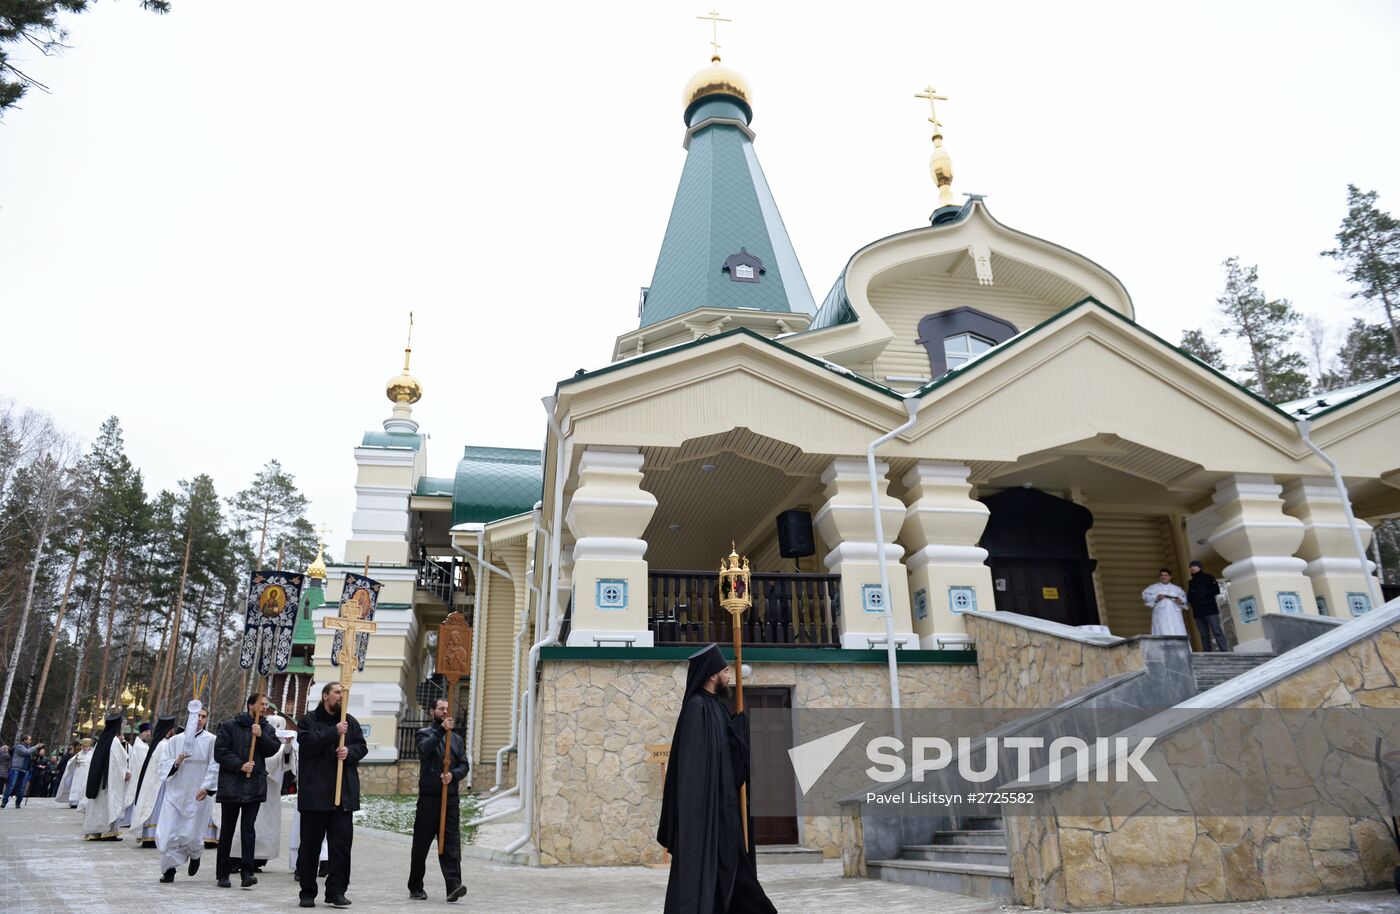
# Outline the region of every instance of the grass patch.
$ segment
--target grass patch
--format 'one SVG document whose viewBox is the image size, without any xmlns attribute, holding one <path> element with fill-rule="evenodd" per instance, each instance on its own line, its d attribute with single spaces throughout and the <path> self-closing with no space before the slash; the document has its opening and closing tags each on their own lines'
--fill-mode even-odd
<svg viewBox="0 0 1400 914">
<path fill-rule="evenodd" d="M 354 814 L 355 823 L 362 826 L 412 836 L 417 799 L 417 795 L 362 796 L 359 811 Z M 475 843 L 476 827 L 465 824 L 477 816 L 478 804 L 476 797 L 465 795 L 460 797 L 460 819 L 463 842 L 467 844 Z"/>
</svg>

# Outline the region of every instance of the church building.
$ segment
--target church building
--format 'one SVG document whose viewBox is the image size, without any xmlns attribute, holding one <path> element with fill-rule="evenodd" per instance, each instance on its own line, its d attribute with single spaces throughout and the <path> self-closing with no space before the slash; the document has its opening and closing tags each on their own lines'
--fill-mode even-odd
<svg viewBox="0 0 1400 914">
<path fill-rule="evenodd" d="M 1140 326 L 1129 289 L 1091 258 L 1000 222 L 981 196 L 954 197 L 952 163 L 933 115 L 933 214 L 856 250 L 822 295 L 814 296 L 758 159 L 752 89 L 718 54 L 683 89 L 684 163 L 654 272 L 640 294 L 636 326 L 620 327 L 613 351 L 545 392 L 541 451 L 466 444 L 451 477 L 428 476 L 428 441 L 411 412 L 425 390 L 408 370 L 388 383 L 392 415 L 358 442 L 354 527 L 316 613 L 315 682 L 333 678 L 326 615 L 335 613 L 343 571 L 363 571 L 384 584 L 365 666 L 350 695 L 371 747 L 362 772 L 369 791 L 411 791 L 417 767 L 407 738 L 445 687 L 433 669 L 436 628 L 452 609 L 474 625 L 472 675 L 460 692 L 476 791 L 519 789 L 524 808 L 522 852 L 541 865 L 653 863 L 663 770 L 649 749 L 669 740 L 691 651 L 734 635 L 716 594 L 718 562 L 733 547 L 752 561 L 754 606 L 742 625 L 751 707 L 883 707 L 890 701 L 886 650 L 894 644 L 905 707 L 1053 707 L 1117 672 L 1166 650 L 1195 675 L 1185 699 L 1230 688 L 1204 676 L 1198 637 L 1155 639 L 1141 593 L 1166 567 L 1184 584 L 1194 558 L 1227 588 L 1221 613 L 1242 669 L 1300 673 L 1271 619 L 1290 617 L 1332 634 L 1390 622 L 1371 563 L 1357 551 L 1350 516 L 1365 546 L 1373 523 L 1400 512 L 1400 377 L 1291 405 L 1268 402 Z M 759 844 L 846 859 L 848 874 L 907 879 L 1064 907 L 1126 903 L 1132 887 L 1089 896 L 1070 863 L 1028 862 L 1030 825 L 1006 820 L 991 882 L 957 869 L 881 867 L 848 818 L 803 814 L 754 823 Z M 755 765 L 754 791 L 795 791 L 781 752 L 773 765 Z M 1349 887 L 1376 884 L 1379 865 L 1358 851 Z M 1190 889 L 1166 887 L 1163 900 L 1191 901 Z M 1037 834 L 1068 849 L 1073 837 Z M 1074 669 L 1052 668 L 1072 653 Z"/>
</svg>

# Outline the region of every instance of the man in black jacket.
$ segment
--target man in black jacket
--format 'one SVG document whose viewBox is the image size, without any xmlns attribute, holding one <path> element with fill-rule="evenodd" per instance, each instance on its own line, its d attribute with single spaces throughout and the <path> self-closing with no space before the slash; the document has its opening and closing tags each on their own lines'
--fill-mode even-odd
<svg viewBox="0 0 1400 914">
<path fill-rule="evenodd" d="M 323 687 L 321 702 L 300 718 L 297 736 L 299 759 L 297 806 L 300 816 L 300 842 L 297 865 L 300 881 L 300 907 L 314 907 L 317 890 L 317 873 L 319 853 L 323 840 L 328 844 L 328 872 L 325 889 L 325 901 L 336 907 L 349 907 L 350 901 L 345 897 L 350 875 L 350 857 L 353 834 L 353 812 L 359 809 L 359 785 L 357 764 L 369 752 L 361 726 L 352 715 L 341 721 L 343 690 L 339 682 L 332 682 Z M 341 802 L 337 805 L 334 796 L 338 768 L 342 760 L 343 766 Z M 343 735 L 346 741 L 343 747 L 338 744 Z"/>
<path fill-rule="evenodd" d="M 439 850 L 438 860 L 446 885 L 448 902 L 455 902 L 467 893 L 461 879 L 459 823 L 460 806 L 459 784 L 467 775 L 469 768 L 462 738 L 453 732 L 453 723 L 446 699 L 437 699 L 432 710 L 433 724 L 417 731 L 416 742 L 420 763 L 420 771 L 408 886 L 411 899 L 423 900 L 428 897 L 424 890 L 425 862 L 428 849 L 438 834 L 443 790 L 447 790 L 447 812 L 444 844 Z M 450 770 L 444 773 L 444 753 L 449 739 L 451 746 Z"/>
<path fill-rule="evenodd" d="M 255 691 L 247 700 L 246 711 L 221 724 L 216 735 L 214 759 L 219 769 L 216 799 L 222 813 L 216 861 L 216 874 L 219 887 L 230 887 L 230 855 L 240 816 L 243 821 L 240 867 L 242 888 L 249 888 L 258 881 L 253 873 L 255 830 L 254 825 L 260 804 L 266 800 L 267 780 L 265 758 L 277 752 L 280 747 L 265 718 L 266 698 Z M 250 750 L 254 760 L 249 762 Z"/>
<path fill-rule="evenodd" d="M 1211 640 L 1213 634 L 1221 652 L 1229 651 L 1219 614 L 1216 598 L 1221 591 L 1216 578 L 1203 570 L 1202 564 L 1198 561 L 1192 561 L 1189 566 L 1191 574 L 1187 590 L 1187 600 L 1191 608 L 1202 643 L 1202 649 L 1207 652 L 1212 651 Z"/>
</svg>

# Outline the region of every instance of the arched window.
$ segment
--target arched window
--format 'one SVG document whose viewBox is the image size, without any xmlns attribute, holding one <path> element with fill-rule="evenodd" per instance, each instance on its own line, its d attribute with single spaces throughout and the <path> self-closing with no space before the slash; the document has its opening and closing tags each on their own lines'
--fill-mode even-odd
<svg viewBox="0 0 1400 914">
<path fill-rule="evenodd" d="M 951 370 L 959 367 L 974 357 L 987 351 L 997 344 L 993 341 L 970 332 L 965 332 L 944 338 L 943 345 L 947 369 Z"/>
</svg>

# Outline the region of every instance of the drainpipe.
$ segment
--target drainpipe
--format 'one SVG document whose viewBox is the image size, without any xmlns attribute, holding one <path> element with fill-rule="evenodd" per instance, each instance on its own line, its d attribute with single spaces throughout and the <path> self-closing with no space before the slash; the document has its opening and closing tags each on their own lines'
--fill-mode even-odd
<svg viewBox="0 0 1400 914">
<path fill-rule="evenodd" d="M 495 783 L 490 792 L 494 796 L 502 787 L 504 755 L 517 749 L 518 735 L 517 724 L 520 671 L 523 643 L 529 628 L 531 600 L 527 597 L 520 614 L 519 630 L 516 635 L 512 661 L 512 703 L 510 715 L 511 731 L 508 743 L 499 749 L 496 756 Z M 532 554 L 525 580 L 529 594 L 533 595 L 536 606 L 539 599 L 539 591 L 533 580 L 534 563 Z M 541 505 L 537 502 L 532 512 L 532 525 L 537 536 L 541 530 L 540 518 Z M 517 792 L 519 783 L 501 796 Z"/>
<path fill-rule="evenodd" d="M 1329 467 L 1341 500 L 1357 557 L 1366 580 L 1372 609 L 1379 609 L 1383 604 L 1383 599 L 1376 576 L 1368 572 L 1368 561 L 1357 521 L 1353 511 L 1348 491 L 1339 467 L 1310 437 L 1311 419 L 1304 418 L 1298 421 L 1299 433 L 1305 445 Z"/>
<path fill-rule="evenodd" d="M 521 835 L 504 848 L 506 853 L 513 853 L 529 841 L 533 832 L 534 788 L 533 777 L 535 730 L 534 704 L 540 651 L 544 647 L 558 644 L 558 635 L 562 619 L 558 611 L 559 564 L 562 543 L 563 491 L 570 464 L 572 448 L 569 416 L 560 421 L 554 418 L 556 399 L 551 396 L 543 398 L 548 423 L 557 440 L 553 520 L 549 552 L 548 629 L 529 651 L 519 743 L 520 760 L 518 782 L 521 788 L 524 829 Z M 518 810 L 514 808 L 477 819 L 469 824 L 476 825 L 515 815 Z M 544 612 L 539 612 L 536 619 L 544 619 Z"/>
<path fill-rule="evenodd" d="M 888 669 L 895 740 L 902 742 L 902 721 L 897 662 L 897 646 L 895 642 L 888 565 L 884 537 L 884 530 L 876 468 L 875 453 L 877 448 L 908 430 L 915 424 L 920 404 L 919 399 L 911 397 L 902 401 L 909 417 L 904 423 L 871 442 L 867 448 L 867 467 L 871 492 L 872 506 L 880 582 L 883 600 Z"/>
<path fill-rule="evenodd" d="M 469 687 L 466 744 L 468 761 L 475 760 L 475 726 L 477 715 L 477 701 L 479 694 L 480 669 L 484 652 L 483 644 L 487 614 L 483 593 L 483 586 L 488 570 L 510 580 L 514 580 L 510 574 L 486 561 L 484 545 L 485 537 L 484 523 L 471 523 L 462 525 L 466 530 L 477 534 L 477 550 L 474 557 L 453 543 L 453 548 L 469 560 L 476 559 L 476 579 L 475 583 L 472 658 L 472 673 Z M 471 787 L 474 781 L 475 765 L 468 770 L 467 787 Z"/>
</svg>

